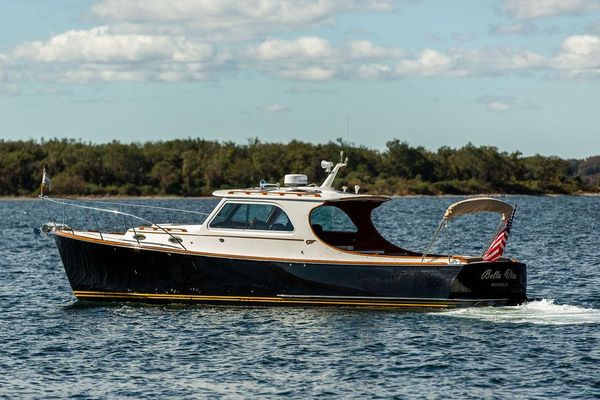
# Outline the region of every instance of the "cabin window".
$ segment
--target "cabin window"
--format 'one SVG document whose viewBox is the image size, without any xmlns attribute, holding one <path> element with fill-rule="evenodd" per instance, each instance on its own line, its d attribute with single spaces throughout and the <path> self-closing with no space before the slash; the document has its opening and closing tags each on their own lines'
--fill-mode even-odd
<svg viewBox="0 0 600 400">
<path fill-rule="evenodd" d="M 212 220 L 209 226 L 213 228 L 238 229 L 262 230 L 271 231 L 285 231 L 292 232 L 294 228 L 285 212 L 280 208 L 274 205 L 267 204 L 230 203 L 226 203 Z"/>
<path fill-rule="evenodd" d="M 325 205 L 326 206 L 321 206 L 313 210 L 310 215 L 310 223 L 313 228 L 324 232 L 357 232 L 357 228 L 348 215 L 348 214 L 338 207 Z"/>
</svg>

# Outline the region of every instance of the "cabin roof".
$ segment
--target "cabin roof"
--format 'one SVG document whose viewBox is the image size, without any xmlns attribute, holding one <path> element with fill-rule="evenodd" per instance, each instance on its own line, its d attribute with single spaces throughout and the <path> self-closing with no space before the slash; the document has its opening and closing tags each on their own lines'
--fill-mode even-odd
<svg viewBox="0 0 600 400">
<path fill-rule="evenodd" d="M 213 196 L 225 198 L 248 199 L 264 199 L 280 201 L 309 201 L 316 202 L 365 201 L 384 202 L 390 200 L 392 197 L 386 196 L 359 194 L 351 193 L 313 187 L 295 187 L 291 188 L 262 188 L 242 189 L 220 190 L 213 192 Z"/>
</svg>

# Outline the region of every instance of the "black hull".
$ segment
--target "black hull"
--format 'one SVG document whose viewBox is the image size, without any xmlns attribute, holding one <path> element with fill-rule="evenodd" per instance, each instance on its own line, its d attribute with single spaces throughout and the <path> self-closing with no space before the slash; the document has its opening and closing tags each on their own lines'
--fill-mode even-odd
<svg viewBox="0 0 600 400">
<path fill-rule="evenodd" d="M 96 301 L 127 301 L 254 305 L 294 305 L 417 308 L 436 309 L 462 306 L 485 305 L 514 305 L 526 301 L 526 266 L 517 262 L 474 263 L 463 265 L 447 265 L 441 266 L 364 264 L 359 265 L 273 261 L 227 258 L 176 251 L 170 252 L 146 250 L 66 237 L 58 233 L 55 238 L 69 281 L 77 298 Z"/>
</svg>

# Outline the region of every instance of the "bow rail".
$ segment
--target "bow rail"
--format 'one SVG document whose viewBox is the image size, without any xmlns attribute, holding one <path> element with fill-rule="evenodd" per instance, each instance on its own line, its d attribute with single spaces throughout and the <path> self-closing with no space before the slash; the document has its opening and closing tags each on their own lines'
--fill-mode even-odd
<svg viewBox="0 0 600 400">
<path fill-rule="evenodd" d="M 180 246 L 163 245 L 173 247 L 180 247 L 187 250 L 179 238 L 175 237 L 169 230 L 159 224 L 131 213 L 123 212 L 122 206 L 144 209 L 164 210 L 169 211 L 171 218 L 171 224 L 173 224 L 173 212 L 201 215 L 207 217 L 208 213 L 196 211 L 175 209 L 164 207 L 126 203 L 92 200 L 87 200 L 68 198 L 52 198 L 41 195 L 39 197 L 45 205 L 49 215 L 55 227 L 57 227 L 54 217 L 48 208 L 45 201 L 63 206 L 63 220 L 62 229 L 70 230 L 74 232 L 73 228 L 68 225 L 71 223 L 65 224 L 68 220 L 65 207 L 71 207 L 88 210 L 92 211 L 92 215 L 100 237 L 102 241 L 104 238 L 94 211 L 122 216 L 126 230 L 128 230 L 125 217 L 130 218 L 130 224 L 134 234 L 134 237 L 140 245 L 140 241 L 137 233 L 131 221 L 131 218 L 138 220 L 155 227 L 167 234 L 173 239 L 173 243 L 176 243 Z M 103 208 L 78 204 L 74 204 L 73 201 L 92 203 L 97 203 L 111 205 L 119 205 L 121 210 Z"/>
</svg>

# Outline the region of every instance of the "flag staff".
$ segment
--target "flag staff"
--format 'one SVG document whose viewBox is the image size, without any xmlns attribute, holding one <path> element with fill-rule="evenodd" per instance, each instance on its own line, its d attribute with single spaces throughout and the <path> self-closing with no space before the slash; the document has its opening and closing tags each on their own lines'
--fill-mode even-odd
<svg viewBox="0 0 600 400">
<path fill-rule="evenodd" d="M 51 188 L 51 180 L 49 176 L 47 174 L 45 165 L 43 165 L 43 171 L 41 183 L 40 188 L 40 196 L 43 197 L 44 195 L 44 187 L 47 187 L 49 191 Z"/>
</svg>

